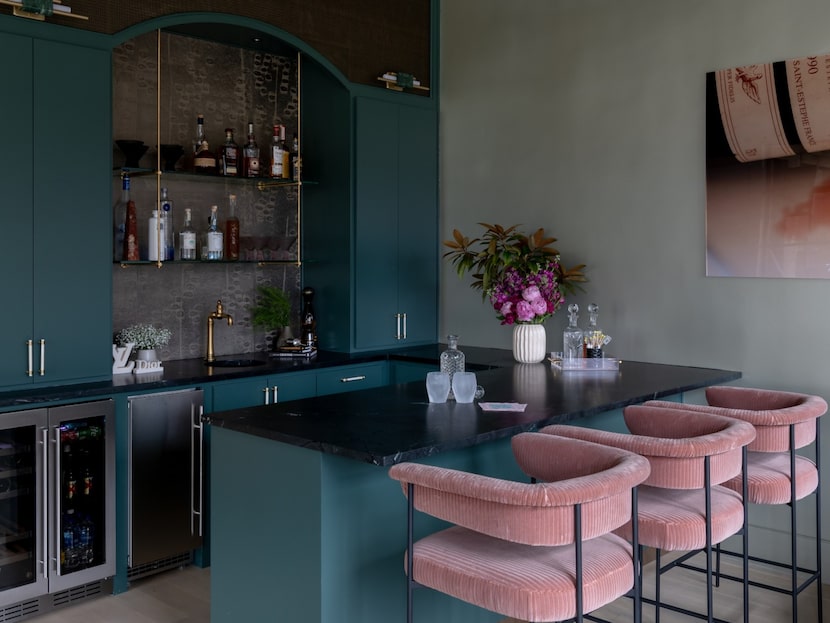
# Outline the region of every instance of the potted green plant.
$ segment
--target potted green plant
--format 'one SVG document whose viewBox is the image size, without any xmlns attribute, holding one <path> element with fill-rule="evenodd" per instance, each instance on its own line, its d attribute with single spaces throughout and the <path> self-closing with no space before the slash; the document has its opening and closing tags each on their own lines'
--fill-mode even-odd
<svg viewBox="0 0 830 623">
<path fill-rule="evenodd" d="M 172 333 L 169 329 L 156 327 L 151 324 L 143 323 L 137 323 L 129 326 L 119 331 L 114 338 L 118 346 L 125 346 L 132 344 L 138 359 L 153 361 L 157 359 L 155 352 L 157 348 L 167 345 L 172 337 Z"/>
<path fill-rule="evenodd" d="M 280 288 L 273 286 L 262 285 L 257 287 L 258 297 L 256 303 L 251 308 L 252 322 L 255 327 L 260 327 L 270 331 L 290 332 L 289 326 L 291 310 L 290 301 L 287 294 Z M 276 351 L 277 339 L 276 336 L 273 343 Z"/>
</svg>

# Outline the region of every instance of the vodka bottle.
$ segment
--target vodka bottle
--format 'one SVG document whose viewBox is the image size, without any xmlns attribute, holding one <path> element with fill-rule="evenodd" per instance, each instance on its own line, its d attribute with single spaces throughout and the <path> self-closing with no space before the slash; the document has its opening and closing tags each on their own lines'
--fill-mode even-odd
<svg viewBox="0 0 830 623">
<path fill-rule="evenodd" d="M 450 384 L 452 388 L 452 378 L 455 372 L 465 372 L 465 354 L 458 349 L 458 336 L 453 334 L 447 335 L 447 349 L 440 354 L 440 371 L 448 373 L 450 378 Z M 448 398 L 454 400 L 454 395 L 451 388 Z"/>
<path fill-rule="evenodd" d="M 563 359 L 570 360 L 581 358 L 583 353 L 583 340 L 584 338 L 583 331 L 577 327 L 579 307 L 576 303 L 568 306 L 569 325 L 563 332 Z"/>
<path fill-rule="evenodd" d="M 222 231 L 218 229 L 217 215 L 218 207 L 214 205 L 211 208 L 211 212 L 208 230 L 205 236 L 205 242 L 204 246 L 206 251 L 206 259 L 211 260 L 219 260 L 223 259 L 224 247 L 224 237 Z"/>
<path fill-rule="evenodd" d="M 165 234 L 164 239 L 164 251 L 161 259 L 166 260 L 173 260 L 175 255 L 175 248 L 173 224 L 173 202 L 169 199 L 167 187 L 160 190 L 162 194 L 160 203 L 161 209 L 161 217 L 163 221 L 163 226 Z"/>
<path fill-rule="evenodd" d="M 224 259 L 229 260 L 239 260 L 240 244 L 240 223 L 236 213 L 237 197 L 234 193 L 229 196 L 229 215 L 225 223 L 225 231 L 224 242 L 225 246 Z"/>
<path fill-rule="evenodd" d="M 158 210 L 153 210 L 148 221 L 148 260 L 153 261 L 158 261 L 164 259 L 164 246 L 166 237 L 166 233 L 164 229 L 164 221 Z"/>
<path fill-rule="evenodd" d="M 190 208 L 186 208 L 184 226 L 179 235 L 179 258 L 182 260 L 197 260 L 196 249 L 196 233 L 192 225 L 192 217 Z"/>
</svg>

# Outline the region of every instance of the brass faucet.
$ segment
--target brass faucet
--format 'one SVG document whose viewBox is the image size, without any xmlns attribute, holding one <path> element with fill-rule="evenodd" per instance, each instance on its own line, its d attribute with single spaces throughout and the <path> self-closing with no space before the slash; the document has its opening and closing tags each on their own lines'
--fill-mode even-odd
<svg viewBox="0 0 830 623">
<path fill-rule="evenodd" d="M 214 321 L 216 320 L 227 319 L 228 326 L 233 326 L 233 319 L 231 315 L 224 313 L 223 306 L 221 300 L 217 300 L 216 310 L 209 314 L 207 322 L 208 329 L 207 340 L 207 350 L 205 362 L 209 364 L 215 362 L 216 360 L 214 353 Z"/>
</svg>

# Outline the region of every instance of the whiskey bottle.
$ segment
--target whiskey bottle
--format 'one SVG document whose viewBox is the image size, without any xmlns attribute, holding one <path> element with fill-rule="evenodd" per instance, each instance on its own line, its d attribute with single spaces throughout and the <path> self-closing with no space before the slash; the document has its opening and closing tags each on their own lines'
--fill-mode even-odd
<svg viewBox="0 0 830 623">
<path fill-rule="evenodd" d="M 127 203 L 125 222 L 124 243 L 122 257 L 124 261 L 139 261 L 138 227 L 135 202 L 130 198 Z"/>
<path fill-rule="evenodd" d="M 212 205 L 208 229 L 205 235 L 205 240 L 204 247 L 206 255 L 203 252 L 203 259 L 212 260 L 223 260 L 224 248 L 223 232 L 219 230 L 218 225 L 217 216 L 218 206 Z"/>
<path fill-rule="evenodd" d="M 216 159 L 214 155 L 210 150 L 207 140 L 203 140 L 200 149 L 194 159 L 194 170 L 198 173 L 212 175 L 216 173 Z"/>
<path fill-rule="evenodd" d="M 317 322 L 313 307 L 314 290 L 310 287 L 305 287 L 302 291 L 303 300 L 302 319 L 302 340 L 305 345 L 311 347 L 317 347 L 318 342 L 317 335 Z"/>
<path fill-rule="evenodd" d="M 225 141 L 221 148 L 221 175 L 231 177 L 237 177 L 239 172 L 238 165 L 238 145 L 234 142 L 233 128 L 225 128 Z"/>
<path fill-rule="evenodd" d="M 282 144 L 282 159 L 283 179 L 290 179 L 291 175 L 290 148 L 286 140 L 286 127 L 283 125 L 281 129 L 280 139 Z"/>
<path fill-rule="evenodd" d="M 232 193 L 229 197 L 229 215 L 225 223 L 225 234 L 224 238 L 225 250 L 225 260 L 239 260 L 240 240 L 240 222 L 236 215 L 237 196 Z"/>
<path fill-rule="evenodd" d="M 249 121 L 248 128 L 247 141 L 243 148 L 243 177 L 255 178 L 259 176 L 260 170 L 260 155 L 259 148 L 256 142 L 253 126 L 253 122 Z"/>
<path fill-rule="evenodd" d="M 271 148 L 271 154 L 270 177 L 277 179 L 283 178 L 283 152 L 280 134 L 281 125 L 273 125 L 273 136 Z"/>
<path fill-rule="evenodd" d="M 196 233 L 192 226 L 191 208 L 185 208 L 185 217 L 184 226 L 179 235 L 179 258 L 182 260 L 197 260 L 196 249 Z"/>
</svg>

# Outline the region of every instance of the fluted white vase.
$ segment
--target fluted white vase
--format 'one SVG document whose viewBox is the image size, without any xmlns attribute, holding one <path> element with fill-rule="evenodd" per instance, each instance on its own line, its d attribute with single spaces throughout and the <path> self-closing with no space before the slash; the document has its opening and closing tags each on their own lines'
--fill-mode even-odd
<svg viewBox="0 0 830 623">
<path fill-rule="evenodd" d="M 513 351 L 514 359 L 520 363 L 538 363 L 544 360 L 546 353 L 546 333 L 544 325 L 540 324 L 515 324 L 513 331 Z"/>
</svg>

